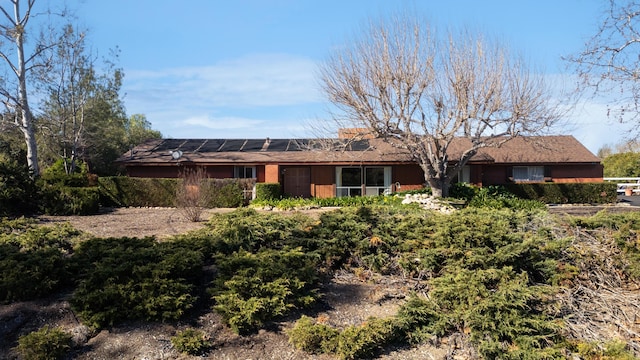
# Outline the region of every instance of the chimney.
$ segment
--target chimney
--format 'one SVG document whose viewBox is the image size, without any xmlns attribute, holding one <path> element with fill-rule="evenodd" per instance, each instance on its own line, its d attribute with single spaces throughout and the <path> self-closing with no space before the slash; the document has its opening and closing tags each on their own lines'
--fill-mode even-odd
<svg viewBox="0 0 640 360">
<path fill-rule="evenodd" d="M 338 131 L 338 139 L 372 139 L 375 137 L 372 132 L 368 129 L 364 128 L 339 128 Z"/>
</svg>

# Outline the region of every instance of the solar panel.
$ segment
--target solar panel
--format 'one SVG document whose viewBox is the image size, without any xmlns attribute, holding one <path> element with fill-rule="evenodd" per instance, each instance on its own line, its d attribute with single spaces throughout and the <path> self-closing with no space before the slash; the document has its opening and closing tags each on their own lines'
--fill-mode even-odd
<svg viewBox="0 0 640 360">
<path fill-rule="evenodd" d="M 249 139 L 251 140 L 247 140 L 241 150 L 244 151 L 260 151 L 265 143 L 266 140 L 262 139 Z"/>
<path fill-rule="evenodd" d="M 349 146 L 350 150 L 355 151 L 365 151 L 369 149 L 370 148 L 370 144 L 368 140 L 364 139 L 362 140 L 352 141 Z"/>
<path fill-rule="evenodd" d="M 296 151 L 307 150 L 309 146 L 309 142 L 310 143 L 308 139 L 292 139 L 290 140 L 289 141 L 289 145 L 287 149 L 289 151 Z"/>
<path fill-rule="evenodd" d="M 271 139 L 267 151 L 286 151 L 286 150 L 289 145 L 289 139 Z"/>
<path fill-rule="evenodd" d="M 193 140 L 187 140 L 180 148 L 181 151 L 185 151 L 192 152 L 200 148 L 205 141 L 205 140 L 200 139 L 200 140 L 191 139 Z"/>
<path fill-rule="evenodd" d="M 164 151 L 175 150 L 185 141 L 182 139 L 166 139 L 153 150 L 155 151 Z"/>
<path fill-rule="evenodd" d="M 228 139 L 230 140 L 226 140 L 219 151 L 224 152 L 233 152 L 240 151 L 241 147 L 242 147 L 246 140 L 242 139 Z"/>
<path fill-rule="evenodd" d="M 224 140 L 218 139 L 208 139 L 206 143 L 205 142 L 199 150 L 199 152 L 216 152 L 224 142 Z"/>
</svg>

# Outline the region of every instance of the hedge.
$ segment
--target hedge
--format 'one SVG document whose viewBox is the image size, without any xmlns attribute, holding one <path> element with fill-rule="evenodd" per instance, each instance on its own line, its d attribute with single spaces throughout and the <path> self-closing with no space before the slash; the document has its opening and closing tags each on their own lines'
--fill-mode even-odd
<svg viewBox="0 0 640 360">
<path fill-rule="evenodd" d="M 100 191 L 100 201 L 103 206 L 124 207 L 174 207 L 176 202 L 176 190 L 181 180 L 176 178 L 147 178 L 125 177 L 102 177 L 97 180 Z M 250 179 L 206 179 L 204 186 L 209 193 L 207 197 L 207 207 L 238 207 L 243 205 L 244 197 L 243 190 L 252 188 L 254 180 Z"/>
<path fill-rule="evenodd" d="M 104 206 L 125 207 L 141 207 L 148 206 L 169 207 L 174 206 L 177 182 L 177 179 L 151 178 L 112 177 L 99 177 L 98 184 L 100 191 L 101 204 Z"/>
<path fill-rule="evenodd" d="M 510 184 L 504 186 L 510 192 L 521 198 L 526 199 L 537 200 L 549 204 L 592 204 L 615 203 L 617 200 L 617 185 L 613 183 L 532 183 Z"/>
<path fill-rule="evenodd" d="M 256 191 L 256 200 L 274 200 L 282 198 L 282 191 L 279 183 L 257 183 L 255 191 Z"/>
</svg>

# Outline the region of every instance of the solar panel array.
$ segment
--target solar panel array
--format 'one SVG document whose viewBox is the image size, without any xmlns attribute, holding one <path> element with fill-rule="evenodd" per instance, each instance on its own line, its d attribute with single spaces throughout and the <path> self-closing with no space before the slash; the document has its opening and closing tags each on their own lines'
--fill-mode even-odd
<svg viewBox="0 0 640 360">
<path fill-rule="evenodd" d="M 337 139 L 186 139 L 165 139 L 158 145 L 151 150 L 155 152 L 167 152 L 179 150 L 186 152 L 196 152 L 200 153 L 215 152 L 255 152 L 259 151 L 278 152 L 330 149 L 342 149 L 350 151 L 364 151 L 369 149 L 370 145 L 368 140 L 349 141 Z"/>
</svg>

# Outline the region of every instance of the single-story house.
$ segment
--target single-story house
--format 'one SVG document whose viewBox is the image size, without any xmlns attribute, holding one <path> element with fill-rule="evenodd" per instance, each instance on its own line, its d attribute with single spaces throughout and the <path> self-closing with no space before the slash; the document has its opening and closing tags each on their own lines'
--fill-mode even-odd
<svg viewBox="0 0 640 360">
<path fill-rule="evenodd" d="M 258 182 L 280 183 L 285 194 L 298 197 L 328 197 L 362 195 L 374 195 L 390 192 L 422 188 L 425 183 L 423 172 L 406 151 L 395 148 L 380 139 L 347 140 L 342 138 L 332 139 L 162 139 L 148 141 L 132 149 L 119 158 L 118 162 L 125 167 L 128 175 L 134 177 L 178 177 L 184 167 L 204 167 L 210 178 L 254 178 Z M 457 180 L 482 186 L 506 184 L 512 182 L 603 182 L 603 167 L 599 159 L 572 136 L 541 136 L 512 139 L 498 148 L 485 148 L 478 151 L 458 175 Z M 469 143 L 467 139 L 459 138 L 449 148 L 452 155 L 464 149 Z"/>
</svg>

